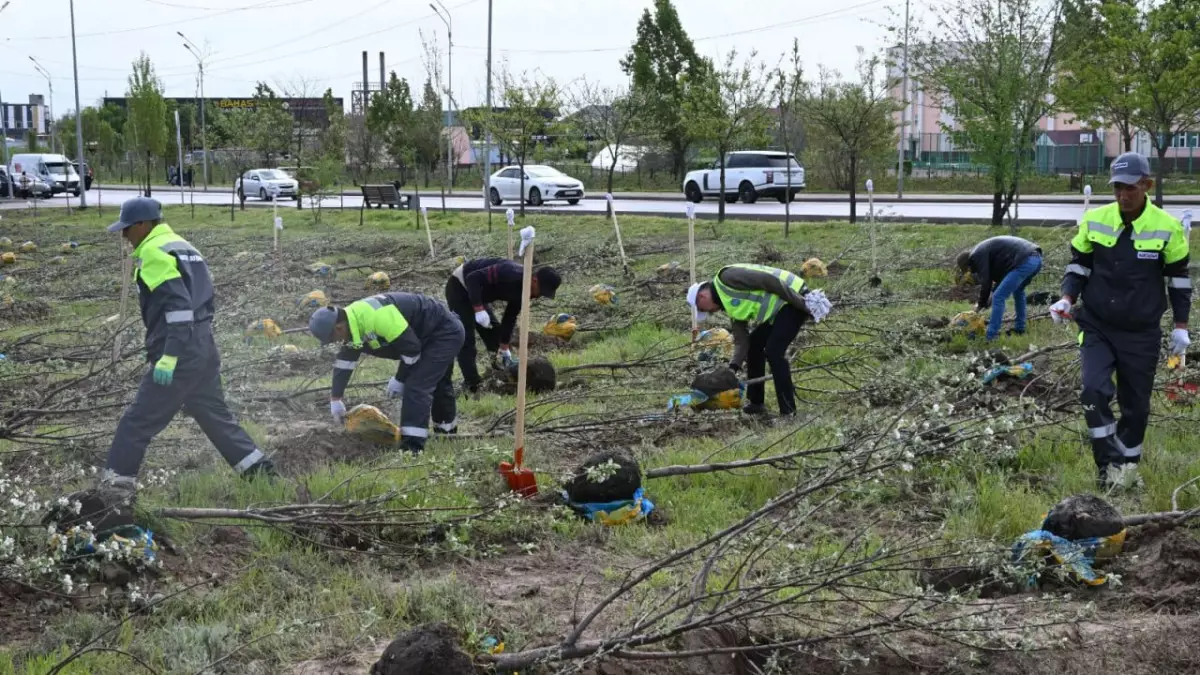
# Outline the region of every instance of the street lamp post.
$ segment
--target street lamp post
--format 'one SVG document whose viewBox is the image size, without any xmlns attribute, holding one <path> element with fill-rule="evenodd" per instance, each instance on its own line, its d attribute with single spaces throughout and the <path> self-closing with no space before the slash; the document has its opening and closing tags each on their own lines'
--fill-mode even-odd
<svg viewBox="0 0 1200 675">
<path fill-rule="evenodd" d="M 489 117 L 492 111 L 492 36 L 493 14 L 493 0 L 488 0 L 488 28 L 486 74 L 486 104 L 488 108 Z M 490 154 L 492 143 L 490 127 L 486 132 L 485 164 L 484 179 L 484 197 L 490 233 L 491 227 L 491 212 L 490 181 L 491 169 Z"/>
<path fill-rule="evenodd" d="M 7 120 L 8 114 L 7 105 L 3 103 L 3 96 L 0 92 L 0 154 L 0 160 L 2 160 L 7 172 L 8 163 Z M 13 185 L 14 179 L 12 175 L 8 173 L 7 190 L 7 197 L 11 199 L 13 196 Z M 7 0 L 0 7 L 0 14 L 10 4 Z"/>
<path fill-rule="evenodd" d="M 37 72 L 47 79 L 50 101 L 48 112 L 49 121 L 48 130 L 50 135 L 51 145 L 51 152 L 54 153 L 56 147 L 54 130 L 55 122 L 53 114 L 53 90 L 52 79 L 48 71 L 32 56 L 28 56 L 33 63 Z"/>
<path fill-rule="evenodd" d="M 84 153 L 84 145 L 82 129 L 82 109 L 80 105 L 79 85 L 75 31 L 75 21 L 73 5 L 73 0 L 69 0 L 72 43 L 72 61 L 74 81 L 76 140 L 77 163 L 79 167 L 78 181 L 80 202 L 78 208 L 83 209 L 87 208 L 86 188 L 86 173 Z"/>
<path fill-rule="evenodd" d="M 452 27 L 452 17 L 440 0 L 433 0 L 437 4 L 430 3 L 430 7 L 446 25 L 448 38 L 448 56 L 446 93 L 447 97 L 448 122 L 453 119 L 454 100 L 452 93 L 452 50 L 453 46 Z M 447 188 L 449 192 L 453 192 L 452 154 L 453 148 L 452 128 L 448 123 L 446 127 L 447 135 Z"/>
<path fill-rule="evenodd" d="M 197 59 L 199 70 L 200 108 L 200 115 L 202 150 L 203 158 L 202 174 L 205 192 L 207 191 L 209 183 L 208 156 L 206 138 L 205 104 L 204 83 L 204 63 L 201 50 L 197 47 L 181 32 L 176 32 L 185 42 L 184 47 Z"/>
</svg>

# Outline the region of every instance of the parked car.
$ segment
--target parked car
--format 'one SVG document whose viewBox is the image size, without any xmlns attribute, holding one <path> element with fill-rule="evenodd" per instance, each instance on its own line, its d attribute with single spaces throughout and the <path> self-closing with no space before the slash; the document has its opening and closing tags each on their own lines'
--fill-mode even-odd
<svg viewBox="0 0 1200 675">
<path fill-rule="evenodd" d="M 70 160 L 65 156 L 60 154 L 38 153 L 20 153 L 12 156 L 9 167 L 11 175 L 19 177 L 22 173 L 31 178 L 38 178 L 50 186 L 54 194 L 68 192 L 78 197 L 81 191 L 79 177 Z"/>
<path fill-rule="evenodd" d="M 77 173 L 83 176 L 84 182 L 84 191 L 90 191 L 94 178 L 92 167 L 86 162 L 86 161 L 82 164 L 84 170 L 80 171 L 80 166 L 78 162 L 72 162 L 73 167 Z"/>
<path fill-rule="evenodd" d="M 50 198 L 53 194 L 51 186 L 41 178 L 26 176 L 18 176 L 13 184 L 11 193 L 14 198 L 26 199 L 31 198 Z M 0 197 L 6 198 L 10 194 L 9 183 L 10 178 L 6 167 L 0 166 Z"/>
<path fill-rule="evenodd" d="M 524 179 L 525 197 L 527 203 L 536 206 L 550 200 L 564 200 L 573 205 L 578 203 L 585 195 L 583 183 L 551 167 L 542 165 L 526 165 L 524 169 Z M 491 175 L 489 197 L 493 205 L 501 205 L 504 200 L 519 200 L 521 196 L 522 173 L 520 166 L 507 166 Z"/>
<path fill-rule="evenodd" d="M 749 205 L 761 197 L 775 197 L 781 203 L 791 200 L 805 187 L 805 172 L 792 154 L 772 151 L 739 151 L 726 154 L 724 199 L 730 204 L 739 200 Z M 687 173 L 683 182 L 683 193 L 689 201 L 698 203 L 705 197 L 716 197 L 720 195 L 720 165 L 715 161 L 709 168 Z M 791 185 L 790 193 L 787 186 L 789 172 Z"/>
<path fill-rule="evenodd" d="M 264 201 L 268 201 L 278 198 L 287 198 L 299 201 L 298 182 L 284 171 L 277 169 L 254 169 L 243 173 L 235 182 L 235 188 L 239 198 L 243 200 L 250 196 L 255 196 Z"/>
</svg>

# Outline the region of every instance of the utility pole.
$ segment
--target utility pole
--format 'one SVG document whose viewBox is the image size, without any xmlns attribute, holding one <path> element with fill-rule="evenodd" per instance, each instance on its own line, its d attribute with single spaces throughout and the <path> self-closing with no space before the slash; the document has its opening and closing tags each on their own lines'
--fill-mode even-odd
<svg viewBox="0 0 1200 675">
<path fill-rule="evenodd" d="M 198 65 L 198 73 L 200 96 L 200 116 L 202 151 L 202 174 L 204 189 L 207 193 L 209 185 L 208 154 L 206 139 L 205 101 L 204 86 L 204 62 L 201 50 L 197 47 L 181 32 L 176 32 L 185 42 L 184 47 L 196 58 Z M 182 172 L 182 165 L 179 170 Z"/>
<path fill-rule="evenodd" d="M 453 47 L 452 26 L 452 18 L 449 12 L 440 0 L 434 0 L 436 6 L 430 2 L 430 6 L 446 25 L 448 38 L 448 69 L 446 89 L 447 101 L 447 122 L 453 119 L 453 111 L 454 101 L 452 91 L 452 51 Z M 452 157 L 453 145 L 452 128 L 449 122 L 446 126 L 447 144 L 447 189 L 452 195 L 453 189 Z"/>
<path fill-rule="evenodd" d="M 903 76 L 901 88 L 901 96 L 904 106 L 901 111 L 901 121 L 899 137 L 897 172 L 897 198 L 903 198 L 903 188 L 905 147 L 908 141 L 907 136 L 908 128 L 908 111 L 913 102 L 909 100 L 908 84 L 909 76 L 909 58 L 908 54 L 910 21 L 910 0 L 905 0 L 905 18 L 903 42 Z"/>
<path fill-rule="evenodd" d="M 493 16 L 493 0 L 488 0 L 488 26 L 486 80 L 486 104 L 488 108 L 488 115 L 492 114 L 492 38 Z M 492 145 L 492 138 L 490 129 L 486 129 L 486 136 L 484 182 L 484 195 L 490 233 L 492 213 L 490 193 L 490 180 L 491 170 L 490 153 Z"/>
<path fill-rule="evenodd" d="M 7 184 L 7 197 L 11 199 L 13 196 L 13 183 L 15 179 L 8 169 L 9 163 L 7 137 L 8 127 L 7 129 L 8 106 L 3 101 L 3 95 L 0 91 L 0 152 L 2 152 L 2 159 L 8 179 Z M 0 11 L 4 8 L 0 6 Z"/>
<path fill-rule="evenodd" d="M 28 56 L 33 63 L 37 72 L 46 78 L 48 86 L 50 102 L 47 117 L 49 118 L 48 131 L 50 136 L 51 146 L 51 153 L 55 153 L 56 149 L 54 129 L 55 123 L 53 112 L 53 90 L 52 79 L 49 73 L 33 56 Z"/>
<path fill-rule="evenodd" d="M 75 27 L 73 0 L 69 0 L 72 44 L 72 61 L 74 80 L 74 90 L 76 114 L 75 114 L 77 162 L 79 166 L 78 180 L 80 201 L 79 209 L 87 209 L 86 184 L 85 176 L 86 174 L 82 125 L 82 109 L 80 103 Z"/>
</svg>

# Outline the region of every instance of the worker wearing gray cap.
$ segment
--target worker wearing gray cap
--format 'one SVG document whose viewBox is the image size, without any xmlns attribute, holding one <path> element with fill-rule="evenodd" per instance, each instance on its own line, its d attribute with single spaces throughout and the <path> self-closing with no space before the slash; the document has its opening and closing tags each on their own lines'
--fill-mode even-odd
<svg viewBox="0 0 1200 675">
<path fill-rule="evenodd" d="M 1189 238 L 1181 222 L 1149 201 L 1147 194 L 1154 184 L 1146 157 L 1132 152 L 1117 156 L 1110 169 L 1115 202 L 1086 212 L 1071 243 L 1072 257 L 1062 281 L 1062 298 L 1049 308 L 1055 323 L 1073 317 L 1079 326 L 1082 379 L 1081 399 L 1101 489 L 1135 479 L 1150 412 L 1151 397 L 1162 341 L 1161 320 L 1169 304 L 1173 314 L 1171 353 L 1184 355 L 1190 343 L 1188 324 L 1192 290 L 1189 274 Z M 1121 411 L 1120 421 L 1114 419 L 1110 406 L 1115 391 Z M 1083 306 L 1073 307 L 1078 299 Z"/>
<path fill-rule="evenodd" d="M 452 381 L 453 365 L 464 341 L 465 331 L 459 318 L 444 305 L 433 298 L 413 293 L 395 292 L 376 295 L 351 303 L 344 307 L 329 306 L 313 312 L 309 325 L 310 333 L 323 344 L 338 343 L 343 344 L 335 359 L 331 391 L 330 410 L 336 422 L 342 423 L 347 410 L 342 397 L 361 354 L 400 361 L 397 370 L 386 386 L 387 397 L 401 399 L 401 442 L 404 448 L 416 453 L 424 450 L 431 415 L 435 432 L 451 434 L 457 432 L 456 403 Z"/>
<path fill-rule="evenodd" d="M 125 411 L 117 427 L 100 483 L 102 493 L 119 502 L 131 502 L 136 490 L 136 480 L 149 442 L 166 427 L 180 409 L 184 407 L 234 470 L 243 475 L 274 475 L 274 467 L 234 418 L 225 401 L 220 378 L 220 357 L 212 334 L 213 286 L 208 266 L 200 253 L 162 221 L 161 205 L 153 199 L 138 196 L 123 203 L 119 220 L 108 227 L 108 232 L 118 232 L 134 247 L 135 271 L 143 322 L 146 329 L 145 348 L 152 370 L 145 375 L 131 405 Z"/>
</svg>

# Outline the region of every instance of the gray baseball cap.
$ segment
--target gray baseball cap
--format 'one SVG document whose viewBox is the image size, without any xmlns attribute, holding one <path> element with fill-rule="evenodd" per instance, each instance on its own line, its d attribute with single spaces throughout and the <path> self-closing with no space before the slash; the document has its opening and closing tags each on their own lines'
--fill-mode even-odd
<svg viewBox="0 0 1200 675">
<path fill-rule="evenodd" d="M 108 226 L 107 232 L 119 232 L 141 222 L 161 220 L 162 216 L 162 208 L 160 203 L 154 199 L 140 196 L 129 199 L 123 203 L 120 213 L 119 220 Z"/>
<path fill-rule="evenodd" d="M 311 315 L 309 325 L 309 333 L 319 340 L 322 345 L 326 345 L 334 341 L 333 333 L 338 319 L 338 312 L 336 308 L 332 306 L 328 306 L 317 310 Z"/>
<path fill-rule="evenodd" d="M 1127 152 L 1117 157 L 1110 166 L 1110 176 L 1109 184 L 1118 183 L 1128 185 L 1134 185 L 1142 179 L 1151 176 L 1150 166 L 1147 158 L 1137 152 Z"/>
</svg>

